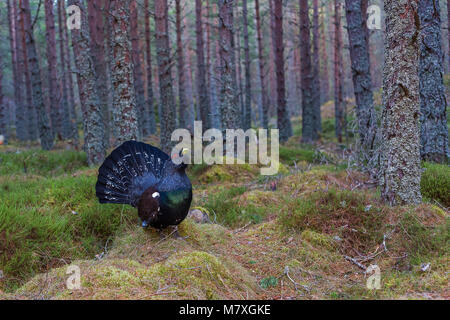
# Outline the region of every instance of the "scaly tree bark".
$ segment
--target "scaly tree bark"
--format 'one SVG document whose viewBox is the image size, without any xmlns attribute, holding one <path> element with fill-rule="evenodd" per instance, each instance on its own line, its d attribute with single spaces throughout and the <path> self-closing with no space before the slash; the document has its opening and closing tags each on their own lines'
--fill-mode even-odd
<svg viewBox="0 0 450 320">
<path fill-rule="evenodd" d="M 320 39 L 319 32 L 319 7 L 318 0 L 313 0 L 313 57 L 312 61 L 313 69 L 313 102 L 315 118 L 315 129 L 320 132 L 322 130 L 321 117 L 321 94 L 320 75 L 321 61 L 320 63 L 319 40 Z"/>
<path fill-rule="evenodd" d="M 300 14 L 300 29 L 301 75 L 302 107 L 302 142 L 309 143 L 316 141 L 318 138 L 317 130 L 316 113 L 313 94 L 313 72 L 311 62 L 311 47 L 310 30 L 309 11 L 308 0 L 299 0 Z"/>
<path fill-rule="evenodd" d="M 446 163 L 449 155 L 448 140 L 447 115 L 446 114 L 447 105 L 443 80 L 444 67 L 443 66 L 443 54 L 441 44 L 441 32 L 440 5 L 438 0 L 419 0 L 419 11 L 421 29 L 420 44 L 420 61 L 419 68 L 421 112 L 420 111 L 421 129 L 421 155 L 423 160 Z"/>
<path fill-rule="evenodd" d="M 235 68 L 233 56 L 234 52 L 233 38 L 234 28 L 233 10 L 234 0 L 219 0 L 219 26 L 220 60 L 221 87 L 220 94 L 220 109 L 222 126 L 222 130 L 231 129 L 236 129 L 241 127 L 240 114 L 240 109 L 237 102 L 236 87 L 236 81 L 234 69 Z"/>
<path fill-rule="evenodd" d="M 362 0 L 346 0 L 346 8 L 347 26 L 350 48 L 350 54 L 354 91 L 356 99 L 356 107 L 358 122 L 359 138 L 361 149 L 361 155 L 364 160 L 370 160 L 373 156 L 374 147 L 377 129 L 376 119 L 372 89 L 372 82 L 371 78 L 367 34 L 364 30 L 367 21 L 363 19 L 362 5 Z"/>
<path fill-rule="evenodd" d="M 345 126 L 345 117 L 343 97 L 343 82 L 342 39 L 341 21 L 340 4 L 340 0 L 334 0 L 334 10 L 335 12 L 334 17 L 335 23 L 334 46 L 334 89 L 335 111 L 335 133 L 337 138 L 339 142 L 342 142 L 342 132 Z"/>
<path fill-rule="evenodd" d="M 95 70 L 93 64 L 90 41 L 91 42 L 85 8 L 80 0 L 69 0 L 69 5 L 75 5 L 79 7 L 81 11 L 81 29 L 74 28 L 71 32 L 72 38 L 72 43 L 75 55 L 75 64 L 78 72 L 77 77 L 80 94 L 80 98 L 82 110 L 84 126 L 84 148 L 87 154 L 88 164 L 91 166 L 100 164 L 104 161 L 105 155 L 105 141 L 103 115 L 97 92 Z"/>
<path fill-rule="evenodd" d="M 203 32 L 202 11 L 202 0 L 195 0 L 196 24 L 197 64 L 198 73 L 197 74 L 197 80 L 198 102 L 200 110 L 201 118 L 203 125 L 203 129 L 206 130 L 210 127 L 210 105 L 209 98 L 207 90 L 206 75 L 206 69 L 205 65 Z"/>
<path fill-rule="evenodd" d="M 382 199 L 390 205 L 416 204 L 421 202 L 420 180 L 421 176 L 420 153 L 419 120 L 420 107 L 419 94 L 419 34 L 420 20 L 418 14 L 418 0 L 385 0 L 384 5 L 386 16 L 386 41 L 384 75 L 383 96 L 384 106 L 382 124 L 383 146 L 380 183 Z"/>
<path fill-rule="evenodd" d="M 178 86 L 179 108 L 179 128 L 188 128 L 189 124 L 192 131 L 193 130 L 192 123 L 188 123 L 189 119 L 187 116 L 189 109 L 185 92 L 185 87 L 186 79 L 185 75 L 184 54 L 182 38 L 182 31 L 181 22 L 182 13 L 181 4 L 181 0 L 175 0 L 176 12 L 176 25 L 177 47 L 177 53 L 178 75 Z"/>
<path fill-rule="evenodd" d="M 257 33 L 258 53 L 260 79 L 261 91 L 262 114 L 261 121 L 261 126 L 264 128 L 268 128 L 268 115 L 269 103 L 267 94 L 266 81 L 265 77 L 266 73 L 264 66 L 264 57 L 263 53 L 264 47 L 262 40 L 261 20 L 260 5 L 259 0 L 255 0 L 256 29 Z"/>
<path fill-rule="evenodd" d="M 244 130 L 251 128 L 251 123 L 252 115 L 251 104 L 252 96 L 250 64 L 251 63 L 250 58 L 249 35 L 248 32 L 248 11 L 247 0 L 243 0 L 242 6 L 243 8 L 243 28 L 244 44 L 244 48 L 245 62 L 244 60 L 245 68 L 245 94 L 244 117 Z"/>
<path fill-rule="evenodd" d="M 17 13 L 17 0 L 12 0 L 12 6 L 9 0 L 7 2 L 7 9 L 11 55 L 11 62 L 13 69 L 14 96 L 15 108 L 15 113 L 16 117 L 15 121 L 16 131 L 16 138 L 22 141 L 26 140 L 27 132 L 27 127 L 24 118 L 24 109 L 22 92 L 23 84 L 23 72 L 20 71 L 23 69 L 23 61 L 21 49 L 21 42 L 19 36 L 19 26 L 17 22 L 19 17 Z M 22 60 L 22 64 L 18 63 Z"/>
<path fill-rule="evenodd" d="M 62 130 L 61 105 L 60 89 L 58 84 L 57 73 L 57 64 L 56 46 L 55 27 L 53 7 L 53 0 L 45 0 L 45 15 L 46 33 L 48 68 L 48 89 L 50 101 L 50 113 L 53 132 L 60 140 L 63 138 Z"/>
<path fill-rule="evenodd" d="M 21 10 L 24 19 L 23 22 L 24 26 L 26 43 L 26 47 L 28 63 L 30 69 L 31 77 L 32 97 L 34 110 L 37 115 L 37 124 L 41 147 L 45 150 L 49 150 L 53 148 L 54 139 L 44 102 L 42 91 L 42 85 L 39 62 L 37 55 L 36 47 L 33 35 L 33 28 L 29 3 L 29 0 L 21 0 Z"/>
<path fill-rule="evenodd" d="M 283 11 L 282 0 L 274 0 L 273 8 L 274 26 L 272 31 L 273 35 L 275 51 L 276 78 L 277 90 L 277 125 L 279 132 L 280 141 L 283 142 L 287 141 L 292 135 L 292 128 L 286 104 L 285 91 L 284 57 L 283 32 Z"/>
<path fill-rule="evenodd" d="M 137 4 L 136 0 L 130 0 L 130 34 L 132 49 L 133 72 L 135 92 L 136 98 L 136 109 L 138 117 L 138 127 L 140 132 L 140 136 L 147 136 L 148 134 L 146 128 L 148 125 L 148 113 L 146 112 L 145 101 L 145 96 L 143 80 L 143 71 L 141 62 L 140 57 L 140 51 L 138 23 L 138 13 Z"/>
<path fill-rule="evenodd" d="M 91 0 L 87 2 L 88 18 L 91 42 L 91 51 L 93 55 L 92 57 L 94 64 L 96 79 L 96 89 L 98 94 L 100 107 L 102 111 L 105 131 L 105 145 L 108 149 L 110 140 L 109 127 L 110 122 L 109 115 L 107 81 L 107 64 L 105 56 L 105 27 L 103 11 L 104 0 Z"/>
<path fill-rule="evenodd" d="M 176 127 L 175 119 L 176 113 L 176 109 L 174 96 L 172 86 L 171 66 L 172 66 L 168 28 L 168 7 L 167 0 L 155 0 L 155 10 L 156 44 L 158 65 L 161 106 L 160 122 L 161 126 L 160 138 L 161 142 L 161 149 L 170 154 L 173 143 L 171 140 L 171 135 Z"/>
<path fill-rule="evenodd" d="M 156 134 L 155 108 L 154 103 L 153 83 L 152 66 L 151 43 L 150 17 L 149 12 L 149 0 L 144 0 L 145 28 L 146 50 L 146 62 L 147 84 L 147 91 L 146 112 L 148 112 L 148 125 L 147 130 L 149 134 Z"/>
<path fill-rule="evenodd" d="M 109 9 L 110 11 L 111 37 L 111 44 L 113 52 L 113 60 L 111 73 L 113 90 L 114 91 L 113 100 L 113 112 L 114 126 L 116 130 L 115 136 L 118 144 L 128 140 L 137 140 L 141 137 L 139 133 L 138 114 L 136 104 L 136 99 L 133 75 L 133 66 L 131 52 L 131 44 L 128 35 L 128 31 L 130 27 L 130 0 L 125 1 L 121 0 L 111 0 Z"/>
</svg>

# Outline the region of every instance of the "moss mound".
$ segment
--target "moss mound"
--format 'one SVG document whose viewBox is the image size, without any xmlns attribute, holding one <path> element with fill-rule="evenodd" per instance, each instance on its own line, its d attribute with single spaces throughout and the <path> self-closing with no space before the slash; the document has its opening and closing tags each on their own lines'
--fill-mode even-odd
<svg viewBox="0 0 450 320">
<path fill-rule="evenodd" d="M 422 175 L 421 184 L 421 191 L 424 196 L 429 199 L 435 200 L 439 202 L 446 207 L 450 209 L 450 167 L 447 165 L 436 164 L 428 163 L 424 163 L 425 170 Z"/>
</svg>

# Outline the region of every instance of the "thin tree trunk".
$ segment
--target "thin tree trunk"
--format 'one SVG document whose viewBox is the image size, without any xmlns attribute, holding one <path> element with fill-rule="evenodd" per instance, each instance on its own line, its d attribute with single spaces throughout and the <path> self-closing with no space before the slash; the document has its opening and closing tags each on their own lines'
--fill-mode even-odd
<svg viewBox="0 0 450 320">
<path fill-rule="evenodd" d="M 105 145 L 108 149 L 110 140 L 109 127 L 110 120 L 109 117 L 108 99 L 107 82 L 107 63 L 105 57 L 105 27 L 103 11 L 104 10 L 103 6 L 104 0 L 91 0 L 87 2 L 88 18 L 91 41 L 91 47 L 92 57 L 94 64 L 96 79 L 96 89 L 98 94 L 100 107 L 102 111 L 105 131 Z"/>
<path fill-rule="evenodd" d="M 193 131 L 192 123 L 187 122 L 190 120 L 185 116 L 189 113 L 189 108 L 185 92 L 185 87 L 186 79 L 185 75 L 184 54 L 182 38 L 181 16 L 182 18 L 181 0 L 175 0 L 176 10 L 176 25 L 177 47 L 178 78 L 178 85 L 179 107 L 179 128 L 188 128 Z"/>
<path fill-rule="evenodd" d="M 60 104 L 61 103 L 60 90 L 57 77 L 57 65 L 55 62 L 57 61 L 56 48 L 55 27 L 53 7 L 53 0 L 45 0 L 45 15 L 46 33 L 48 68 L 48 84 L 50 103 L 50 112 L 52 128 L 53 133 L 61 140 L 63 136 L 62 133 L 62 122 Z"/>
<path fill-rule="evenodd" d="M 261 123 L 262 128 L 268 128 L 268 115 L 269 103 L 267 94 L 266 83 L 265 74 L 266 76 L 264 65 L 264 57 L 263 53 L 264 47 L 262 40 L 261 20 L 260 5 L 259 0 L 255 0 L 256 29 L 257 33 L 258 52 L 259 68 L 260 77 L 261 93 L 262 112 Z"/>
<path fill-rule="evenodd" d="M 146 128 L 148 125 L 148 121 L 149 121 L 147 112 L 145 112 L 145 97 L 143 81 L 143 71 L 141 62 L 140 57 L 140 50 L 138 24 L 138 13 L 137 4 L 136 0 L 130 0 L 130 36 L 132 52 L 133 70 L 133 75 L 135 91 L 136 101 L 136 111 L 138 116 L 138 120 L 139 136 L 147 136 L 148 134 Z"/>
<path fill-rule="evenodd" d="M 71 51 L 69 47 L 69 36 L 68 29 L 66 25 L 67 18 L 66 11 L 64 6 L 65 0 L 60 0 L 59 3 L 60 3 L 63 31 L 63 44 L 65 64 L 67 71 L 64 75 L 66 79 L 68 98 L 68 105 L 67 109 L 63 109 L 65 114 L 69 117 L 70 121 L 70 128 L 66 128 L 71 131 L 70 137 L 71 137 L 75 146 L 78 146 L 79 137 L 78 128 L 78 123 L 76 109 L 75 94 L 75 87 L 74 82 L 72 76 L 72 68 L 71 61 L 73 61 Z"/>
<path fill-rule="evenodd" d="M 61 69 L 61 92 L 60 109 L 61 113 L 63 137 L 69 137 L 73 140 L 72 143 L 78 149 L 79 140 L 73 95 L 70 97 L 70 90 L 73 90 L 71 86 L 71 81 L 69 83 L 69 78 L 71 79 L 70 68 L 70 64 L 67 62 L 71 60 L 68 56 L 69 52 L 68 45 L 68 37 L 66 31 L 67 29 L 65 15 L 64 1 L 58 0 L 58 7 L 59 45 Z"/>
<path fill-rule="evenodd" d="M 319 44 L 319 7 L 318 0 L 313 0 L 313 57 L 312 61 L 313 67 L 313 100 L 315 119 L 315 130 L 319 132 L 322 130 L 321 117 L 321 96 L 320 73 L 320 69 L 321 65 L 320 61 Z"/>
<path fill-rule="evenodd" d="M 211 125 L 210 118 L 210 106 L 209 97 L 207 91 L 206 75 L 206 71 L 204 53 L 203 27 L 202 18 L 202 0 L 195 0 L 196 22 L 196 32 L 197 54 L 197 67 L 198 71 L 197 76 L 198 102 L 199 106 L 204 130 L 209 129 Z"/>
<path fill-rule="evenodd" d="M 447 26 L 448 44 L 448 58 L 447 56 L 448 62 L 448 68 L 450 73 L 450 1 L 447 0 Z"/>
<path fill-rule="evenodd" d="M 386 16 L 386 41 L 384 74 L 383 97 L 384 104 L 382 129 L 383 137 L 383 148 L 380 185 L 381 189 L 381 196 L 384 201 L 391 205 L 416 204 L 421 202 L 420 180 L 421 176 L 419 122 L 420 105 L 419 96 L 419 31 L 418 0 L 385 0 L 384 5 Z"/>
<path fill-rule="evenodd" d="M 214 73 L 215 65 L 217 65 L 217 56 L 214 52 L 218 52 L 217 47 L 213 52 L 211 44 L 213 37 L 211 33 L 211 24 L 214 24 L 216 19 L 212 20 L 208 19 L 207 28 L 207 41 L 208 63 L 208 72 L 210 97 L 211 119 L 211 127 L 219 129 L 221 125 L 220 123 L 221 121 L 219 111 L 219 104 L 218 89 L 216 77 Z M 211 12 L 210 0 L 207 0 L 207 11 L 208 17 L 217 17 L 217 5 L 212 7 L 212 15 Z M 217 32 L 214 32 L 214 36 L 217 40 Z M 216 56 L 216 60 L 213 64 L 213 56 Z M 216 40 L 215 43 L 216 47 L 218 46 Z"/>
<path fill-rule="evenodd" d="M 283 30 L 283 9 L 282 0 L 274 0 L 273 10 L 274 26 L 272 32 L 274 40 L 276 73 L 277 95 L 277 125 L 279 132 L 280 141 L 283 142 L 287 141 L 292 135 L 292 128 L 286 104 L 285 89 L 284 59 Z"/>
<path fill-rule="evenodd" d="M 219 26 L 220 60 L 221 87 L 220 102 L 220 109 L 222 126 L 222 130 L 240 128 L 240 110 L 237 102 L 235 70 L 234 61 L 233 54 L 234 56 L 233 35 L 234 31 L 233 10 L 234 0 L 219 0 Z"/>
<path fill-rule="evenodd" d="M 309 11 L 308 0 L 299 0 L 300 14 L 300 47 L 301 55 L 300 59 L 301 63 L 302 114 L 302 141 L 306 143 L 310 143 L 318 140 L 315 105 L 313 99 L 313 72 L 311 62 L 311 45 L 310 30 Z"/>
<path fill-rule="evenodd" d="M 24 117 L 24 104 L 22 92 L 23 88 L 23 58 L 21 44 L 19 25 L 18 20 L 20 16 L 17 12 L 17 0 L 12 0 L 12 6 L 9 0 L 7 2 L 7 8 L 9 27 L 11 55 L 13 70 L 15 113 L 16 138 L 21 141 L 25 141 L 28 134 L 28 129 Z"/>
<path fill-rule="evenodd" d="M 329 83 L 328 60 L 327 44 L 326 33 L 325 18 L 325 14 L 322 14 L 320 18 L 321 23 L 320 34 L 320 45 L 321 65 L 322 71 L 321 82 L 322 102 L 327 102 L 329 99 L 330 87 Z"/>
<path fill-rule="evenodd" d="M 183 31 L 186 51 L 186 62 L 185 60 L 186 68 L 185 72 L 186 74 L 186 81 L 185 88 L 186 98 L 188 99 L 189 113 L 185 116 L 189 119 L 188 123 L 190 123 L 192 128 L 195 119 L 195 115 L 196 111 L 195 110 L 194 95 L 192 73 L 192 65 L 193 61 L 192 56 L 192 50 L 190 44 L 191 40 L 188 28 L 184 28 Z M 185 14 L 183 18 L 183 22 L 186 27 L 188 24 L 188 16 Z M 187 1 L 184 3 L 187 5 Z"/>
<path fill-rule="evenodd" d="M 30 111 L 37 115 L 37 126 L 41 145 L 44 150 L 49 150 L 53 148 L 54 139 L 50 125 L 44 102 L 42 90 L 42 85 L 39 62 L 33 35 L 33 28 L 29 3 L 29 0 L 21 0 L 21 11 L 23 15 L 23 25 L 26 42 L 27 62 L 29 66 L 31 75 L 32 99 L 32 108 Z M 35 126 L 34 121 L 32 121 L 31 127 Z M 30 130 L 33 134 L 34 129 Z"/>
<path fill-rule="evenodd" d="M 104 123 L 102 118 L 103 114 L 97 92 L 97 87 L 95 83 L 96 79 L 91 50 L 91 41 L 86 18 L 86 11 L 80 0 L 69 0 L 69 5 L 75 5 L 79 7 L 81 11 L 81 29 L 72 29 L 72 43 L 75 55 L 75 63 L 77 70 L 77 76 L 85 131 L 84 134 L 84 143 L 89 165 L 97 165 L 103 162 L 105 157 L 105 142 Z"/>
<path fill-rule="evenodd" d="M 347 26 L 350 49 L 351 66 L 352 72 L 354 90 L 356 101 L 356 107 L 358 122 L 359 138 L 361 149 L 361 155 L 366 162 L 373 157 L 377 128 L 372 89 L 372 82 L 371 78 L 367 34 L 364 30 L 366 23 L 363 19 L 361 0 L 346 0 L 346 8 Z"/>
<path fill-rule="evenodd" d="M 176 109 L 174 95 L 172 87 L 172 83 L 171 66 L 172 66 L 168 28 L 168 7 L 167 0 L 155 0 L 155 11 L 156 43 L 158 65 L 161 106 L 161 110 L 162 114 L 160 114 L 161 132 L 160 131 L 161 149 L 170 154 L 173 143 L 171 140 L 171 135 L 176 126 L 175 120 L 176 114 Z"/>
<path fill-rule="evenodd" d="M 6 102 L 5 104 L 4 97 L 2 84 L 3 80 L 3 68 L 0 68 L 0 136 L 2 136 L 2 141 L 0 141 L 0 145 L 2 143 L 7 144 L 7 142 L 8 134 L 6 125 L 7 111 Z M 3 64 L 2 57 L 0 54 L 0 66 L 4 65 Z"/>
<path fill-rule="evenodd" d="M 243 5 L 243 26 L 244 46 L 244 50 L 245 62 L 244 60 L 245 68 L 245 94 L 244 117 L 244 130 L 251 128 L 251 121 L 252 117 L 251 102 L 252 97 L 251 88 L 251 78 L 250 63 L 251 65 L 250 56 L 249 38 L 248 29 L 248 11 L 247 0 L 243 0 L 242 7 Z"/>
<path fill-rule="evenodd" d="M 419 11 L 421 29 L 420 44 L 420 62 L 419 67 L 420 89 L 421 147 L 421 155 L 423 160 L 446 163 L 449 155 L 447 117 L 446 113 L 447 105 L 443 80 L 444 67 L 443 64 L 443 55 L 441 43 L 441 32 L 440 5 L 438 0 L 419 0 Z"/>
<path fill-rule="evenodd" d="M 340 0 L 334 0 L 334 8 L 335 12 L 334 16 L 335 24 L 334 47 L 334 89 L 335 111 L 335 131 L 338 142 L 342 142 L 342 130 L 344 129 L 345 125 L 344 103 L 343 100 L 343 69 L 342 62 L 343 64 L 342 53 L 342 32 L 341 27 L 340 4 Z"/>
<path fill-rule="evenodd" d="M 152 68 L 151 41 L 150 19 L 149 10 L 149 0 L 145 0 L 144 4 L 145 18 L 145 27 L 146 49 L 146 59 L 147 87 L 147 101 L 146 103 L 148 115 L 148 125 L 147 129 L 149 134 L 155 134 L 156 132 L 155 107 L 154 102 L 153 81 Z"/>
<path fill-rule="evenodd" d="M 240 30 L 239 26 L 234 29 L 235 37 L 233 37 L 233 42 L 234 40 L 236 45 L 232 45 L 235 47 L 235 53 L 233 57 L 235 61 L 234 65 L 236 66 L 234 73 L 236 78 L 236 82 L 238 90 L 238 96 L 240 108 L 241 116 L 241 127 L 243 127 L 244 121 L 244 92 L 242 82 L 242 72 L 241 49 L 241 45 Z M 234 10 L 238 11 L 237 10 L 237 6 L 234 6 Z M 234 12 L 233 14 L 237 16 Z"/>
</svg>

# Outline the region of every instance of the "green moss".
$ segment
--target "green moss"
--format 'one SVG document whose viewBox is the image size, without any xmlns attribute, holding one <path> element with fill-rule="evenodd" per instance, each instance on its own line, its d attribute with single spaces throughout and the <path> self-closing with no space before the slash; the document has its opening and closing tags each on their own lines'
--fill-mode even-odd
<svg viewBox="0 0 450 320">
<path fill-rule="evenodd" d="M 306 240 L 307 241 L 316 246 L 328 249 L 329 250 L 333 250 L 335 247 L 335 242 L 330 236 L 312 231 L 307 229 L 308 230 L 304 230 L 301 234 L 302 239 Z"/>
<path fill-rule="evenodd" d="M 450 207 L 450 167 L 447 165 L 434 164 L 430 163 L 424 163 L 425 170 L 422 175 L 421 184 L 421 192 L 426 198 L 436 200 L 446 207 Z"/>
<path fill-rule="evenodd" d="M 81 175 L 77 177 L 65 176 L 53 178 L 36 178 L 10 177 L 6 179 L 0 180 L 0 190 L 8 190 L 0 194 L 0 252 L 0 270 L 4 271 L 6 282 L 4 289 L 13 288 L 26 278 L 46 269 L 48 265 L 56 266 L 63 263 L 59 258 L 67 260 L 92 257 L 101 252 L 107 240 L 115 234 L 118 230 L 136 222 L 137 216 L 134 210 L 130 207 L 99 204 L 94 194 L 95 177 Z"/>
<path fill-rule="evenodd" d="M 86 154 L 82 152 L 70 151 L 68 150 L 44 151 L 37 149 L 34 150 L 0 153 L 0 175 L 33 174 L 45 176 L 57 176 L 63 174 L 69 174 L 84 167 L 87 167 L 87 161 Z"/>
</svg>

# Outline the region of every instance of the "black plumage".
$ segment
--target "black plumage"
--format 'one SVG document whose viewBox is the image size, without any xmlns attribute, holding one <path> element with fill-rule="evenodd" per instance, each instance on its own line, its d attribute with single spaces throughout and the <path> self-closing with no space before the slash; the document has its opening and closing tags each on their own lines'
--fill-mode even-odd
<svg viewBox="0 0 450 320">
<path fill-rule="evenodd" d="M 96 195 L 101 203 L 128 204 L 138 208 L 138 214 L 142 222 L 143 227 L 151 226 L 158 229 L 162 229 L 171 226 L 176 226 L 184 220 L 188 213 L 192 198 L 192 185 L 185 172 L 187 165 L 183 163 L 175 164 L 169 156 L 158 148 L 141 142 L 127 141 L 112 152 L 106 159 L 100 168 L 96 188 Z"/>
</svg>

